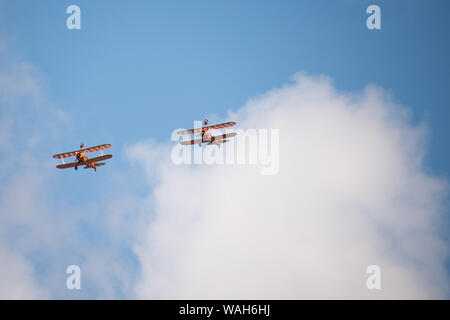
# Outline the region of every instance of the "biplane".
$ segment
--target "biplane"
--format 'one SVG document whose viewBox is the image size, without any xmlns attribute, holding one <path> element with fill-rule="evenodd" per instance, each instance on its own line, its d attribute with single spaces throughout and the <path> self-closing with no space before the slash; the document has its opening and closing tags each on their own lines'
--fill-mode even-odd
<svg viewBox="0 0 450 320">
<path fill-rule="evenodd" d="M 208 145 L 215 144 L 220 148 L 220 144 L 230 141 L 225 139 L 236 136 L 236 132 L 227 133 L 215 136 L 213 136 L 208 130 L 215 129 L 219 129 L 233 126 L 237 123 L 233 122 L 229 122 L 211 126 L 208 126 L 208 121 L 206 118 L 204 121 L 204 127 L 200 128 L 178 131 L 177 134 L 182 135 L 201 133 L 201 139 L 196 139 L 188 141 L 181 141 L 180 144 L 185 145 L 193 145 L 198 143 L 200 147 L 203 143 L 207 143 Z"/>
<path fill-rule="evenodd" d="M 62 160 L 63 164 L 55 166 L 60 169 L 64 169 L 74 167 L 76 171 L 79 166 L 84 166 L 85 169 L 92 168 L 96 172 L 97 167 L 107 164 L 104 162 L 99 162 L 112 158 L 112 154 L 103 155 L 103 150 L 111 147 L 111 144 L 105 144 L 92 147 L 88 148 L 85 148 L 82 142 L 79 150 L 69 152 L 53 155 L 53 158 L 60 159 Z M 100 150 L 101 156 L 90 159 L 84 154 L 90 152 L 95 152 Z M 70 157 L 75 155 L 76 159 L 76 162 L 66 163 L 64 162 L 64 158 Z"/>
</svg>

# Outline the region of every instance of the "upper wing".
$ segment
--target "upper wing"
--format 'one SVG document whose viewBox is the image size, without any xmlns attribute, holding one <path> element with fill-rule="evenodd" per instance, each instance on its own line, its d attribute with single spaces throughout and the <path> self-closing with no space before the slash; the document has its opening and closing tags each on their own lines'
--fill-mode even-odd
<svg viewBox="0 0 450 320">
<path fill-rule="evenodd" d="M 228 127 L 234 126 L 237 123 L 233 122 L 229 122 L 220 124 L 217 125 L 209 126 L 208 129 L 218 129 Z"/>
<path fill-rule="evenodd" d="M 200 133 L 202 132 L 202 128 L 198 128 L 196 129 L 192 129 L 180 131 L 179 131 L 176 133 L 180 135 L 191 134 L 196 133 Z"/>
<path fill-rule="evenodd" d="M 185 145 L 190 145 L 200 143 L 202 143 L 202 140 L 203 139 L 196 139 L 198 140 L 185 141 L 181 141 L 180 144 Z M 210 142 L 208 141 L 203 141 L 204 142 Z"/>
<path fill-rule="evenodd" d="M 70 152 L 54 155 L 53 154 L 53 158 L 61 159 L 64 158 L 68 157 L 75 156 L 77 152 L 80 152 L 80 150 L 76 151 Z"/>
<path fill-rule="evenodd" d="M 232 133 L 221 134 L 223 135 L 214 136 L 214 139 L 225 139 L 227 138 L 236 136 L 236 132 L 230 132 Z"/>
<path fill-rule="evenodd" d="M 61 159 L 64 158 L 74 156 L 78 153 L 81 152 L 93 152 L 106 149 L 111 147 L 111 144 L 105 144 L 101 145 L 88 148 L 78 150 L 70 152 L 63 153 L 55 155 L 53 155 L 53 158 Z"/>
<path fill-rule="evenodd" d="M 209 126 L 201 128 L 192 129 L 180 131 L 177 132 L 177 134 L 181 135 L 197 133 L 201 133 L 203 129 L 209 130 L 212 129 L 217 129 L 234 126 L 237 123 L 233 122 L 228 122 L 226 123 L 219 124 L 217 125 Z"/>
<path fill-rule="evenodd" d="M 111 144 L 102 144 L 104 145 L 100 145 L 84 149 L 83 148 L 84 152 L 93 152 L 106 149 L 111 147 Z"/>
</svg>

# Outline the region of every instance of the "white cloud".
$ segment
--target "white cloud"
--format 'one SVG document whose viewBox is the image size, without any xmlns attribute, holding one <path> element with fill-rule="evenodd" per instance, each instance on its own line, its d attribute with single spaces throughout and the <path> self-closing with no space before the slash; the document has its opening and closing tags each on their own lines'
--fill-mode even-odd
<svg viewBox="0 0 450 320">
<path fill-rule="evenodd" d="M 37 164 L 32 159 L 32 154 L 36 151 L 36 147 L 28 143 L 27 150 L 23 152 L 22 144 L 38 139 L 39 133 L 43 127 L 39 127 L 36 120 L 27 123 L 26 119 L 39 114 L 37 110 L 42 98 L 35 71 L 30 64 L 18 63 L 13 63 L 6 56 L 2 49 L 0 69 L 0 178 L 2 182 L 0 189 L 0 299 L 25 299 L 44 298 L 48 297 L 47 291 L 37 285 L 34 267 L 26 255 L 36 248 L 39 239 L 39 245 L 48 245 L 48 237 L 43 237 L 53 225 L 47 221 L 48 212 L 45 202 L 45 194 L 41 192 L 44 168 L 37 173 Z"/>
<path fill-rule="evenodd" d="M 312 77 L 298 74 L 292 83 L 251 100 L 239 110 L 230 114 L 229 120 L 237 121 L 239 128 L 275 128 L 280 130 L 280 149 L 279 174 L 271 176 L 260 175 L 259 169 L 249 165 L 177 166 L 170 163 L 170 147 L 152 142 L 141 142 L 128 150 L 133 161 L 140 161 L 151 182 L 157 185 L 148 198 L 147 212 L 155 212 L 142 240 L 136 250 L 143 269 L 136 288 L 137 296 L 143 298 L 252 298 L 287 299 L 312 298 L 444 298 L 448 289 L 448 279 L 444 265 L 448 245 L 439 235 L 447 192 L 447 182 L 427 174 L 422 164 L 425 149 L 426 127 L 411 125 L 408 110 L 394 103 L 389 95 L 380 88 L 369 86 L 360 95 L 338 92 L 327 77 Z M 382 291 L 371 291 L 366 288 L 366 267 L 373 264 L 381 266 Z"/>
<path fill-rule="evenodd" d="M 327 79 L 297 76 L 294 83 L 249 101 L 244 107 L 228 116 L 242 128 L 280 129 L 280 157 L 278 174 L 266 177 L 260 174 L 263 165 L 174 166 L 170 161 L 171 145 L 163 145 L 147 140 L 127 149 L 132 161 L 143 167 L 145 175 L 138 175 L 134 167 L 111 172 L 108 195 L 91 203 L 88 199 L 70 207 L 65 199 L 55 199 L 52 194 L 60 185 L 54 185 L 54 163 L 35 161 L 40 157 L 48 157 L 47 150 L 41 150 L 43 143 L 53 144 L 58 127 L 71 122 L 65 114 L 46 100 L 39 72 L 29 64 L 2 59 L 0 63 L 0 261 L 0 298 L 22 298 L 73 297 L 64 288 L 67 264 L 79 263 L 82 269 L 83 292 L 75 297 L 101 298 L 134 297 L 136 263 L 128 247 L 140 238 L 136 251 L 142 270 L 135 292 L 137 297 L 154 298 L 399 298 L 442 297 L 446 294 L 448 279 L 443 265 L 447 245 L 438 235 L 447 189 L 446 183 L 427 174 L 422 166 L 426 133 L 425 126 L 414 127 L 409 122 L 407 109 L 396 106 L 381 88 L 369 87 L 360 95 L 338 93 Z M 366 266 L 378 264 L 382 272 L 382 290 L 377 292 L 366 290 Z M 150 194 L 142 200 L 136 186 L 148 188 Z M 222 153 L 235 144 L 230 143 L 221 148 Z"/>
<path fill-rule="evenodd" d="M 37 289 L 34 277 L 33 267 L 24 259 L 22 255 L 9 251 L 1 243 L 0 246 L 0 299 L 39 299 L 46 298 L 42 291 Z"/>
<path fill-rule="evenodd" d="M 16 61 L 0 50 L 0 261 L 0 298 L 10 299 L 27 298 L 117 298 L 128 296 L 133 284 L 136 265 L 128 242 L 133 240 L 138 213 L 134 215 L 135 207 L 127 207 L 128 199 L 134 199 L 132 194 L 122 195 L 123 189 L 116 186 L 111 190 L 103 189 L 101 193 L 110 192 L 113 200 L 95 193 L 81 198 L 74 204 L 70 192 L 79 185 L 81 180 L 60 178 L 64 173 L 55 169 L 56 162 L 50 156 L 58 145 L 67 145 L 60 141 L 72 135 L 70 128 L 70 118 L 60 109 L 47 100 L 44 81 L 39 72 L 32 64 Z M 66 267 L 71 264 L 79 264 L 82 271 L 83 290 L 79 292 L 66 290 Z M 93 188 L 92 184 L 85 182 L 83 190 Z"/>
</svg>

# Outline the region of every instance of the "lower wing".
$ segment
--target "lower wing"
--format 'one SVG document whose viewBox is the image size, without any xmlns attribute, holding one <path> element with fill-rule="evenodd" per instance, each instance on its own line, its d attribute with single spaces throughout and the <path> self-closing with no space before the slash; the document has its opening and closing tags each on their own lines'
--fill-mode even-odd
<svg viewBox="0 0 450 320">
<path fill-rule="evenodd" d="M 101 161 L 112 158 L 112 155 L 110 154 L 108 155 L 106 155 L 93 158 L 87 160 L 87 161 L 79 163 L 77 162 L 69 163 L 55 166 L 58 168 L 61 169 L 69 168 L 77 166 L 87 165 L 92 163 L 94 162 Z"/>
<path fill-rule="evenodd" d="M 202 141 L 202 139 L 195 139 L 197 140 L 185 141 L 181 141 L 180 144 L 185 145 L 191 145 L 204 142 L 210 142 L 208 141 Z"/>
<path fill-rule="evenodd" d="M 213 143 L 214 140 L 217 140 L 221 142 L 228 142 L 224 140 L 224 139 L 236 136 L 236 133 L 234 132 L 230 133 L 228 133 L 212 137 L 212 139 L 210 140 L 205 140 L 199 139 L 188 141 L 184 141 L 180 142 L 180 144 L 185 145 L 190 145 L 202 143 L 209 143 L 209 144 Z"/>
<path fill-rule="evenodd" d="M 230 132 L 232 133 L 221 134 L 223 135 L 214 136 L 214 139 L 218 139 L 220 140 L 225 139 L 227 138 L 236 136 L 236 132 Z"/>
<path fill-rule="evenodd" d="M 78 163 L 76 162 L 72 163 L 69 163 L 55 166 L 58 167 L 56 168 L 62 169 L 74 167 L 78 165 Z"/>
<path fill-rule="evenodd" d="M 89 159 L 81 164 L 83 165 L 92 164 L 90 163 L 106 160 L 112 158 L 112 155 L 110 154 L 102 156 L 101 156 Z"/>
</svg>

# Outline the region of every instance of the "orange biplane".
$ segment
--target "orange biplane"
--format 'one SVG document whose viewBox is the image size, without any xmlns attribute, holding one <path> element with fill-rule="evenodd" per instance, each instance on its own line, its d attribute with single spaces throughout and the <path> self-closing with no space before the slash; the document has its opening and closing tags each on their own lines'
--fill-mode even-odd
<svg viewBox="0 0 450 320">
<path fill-rule="evenodd" d="M 188 141 L 181 141 L 180 144 L 184 145 L 188 145 L 199 144 L 200 147 L 202 143 L 207 143 L 208 145 L 215 144 L 220 148 L 220 144 L 230 141 L 224 139 L 236 136 L 236 132 L 227 133 L 216 136 L 214 136 L 208 131 L 212 129 L 217 129 L 234 126 L 237 123 L 233 122 L 229 122 L 211 126 L 208 126 L 208 121 L 206 118 L 204 121 L 204 125 L 202 128 L 190 129 L 191 130 L 178 131 L 177 134 L 182 135 L 201 133 L 201 139 L 197 139 Z"/>
<path fill-rule="evenodd" d="M 98 167 L 106 164 L 107 163 L 98 161 L 103 161 L 112 158 L 112 154 L 103 155 L 103 150 L 111 147 L 111 144 L 105 144 L 93 147 L 88 148 L 84 148 L 84 144 L 82 142 L 80 145 L 80 149 L 75 151 L 69 152 L 53 155 L 53 158 L 60 159 L 62 160 L 63 164 L 55 166 L 60 169 L 62 169 L 74 167 L 76 171 L 79 166 L 84 166 L 85 169 L 92 168 L 95 172 Z M 102 153 L 101 156 L 89 159 L 84 153 L 90 152 L 94 152 L 99 151 Z M 75 156 L 77 161 L 70 163 L 64 163 L 64 158 L 70 157 Z"/>
</svg>

